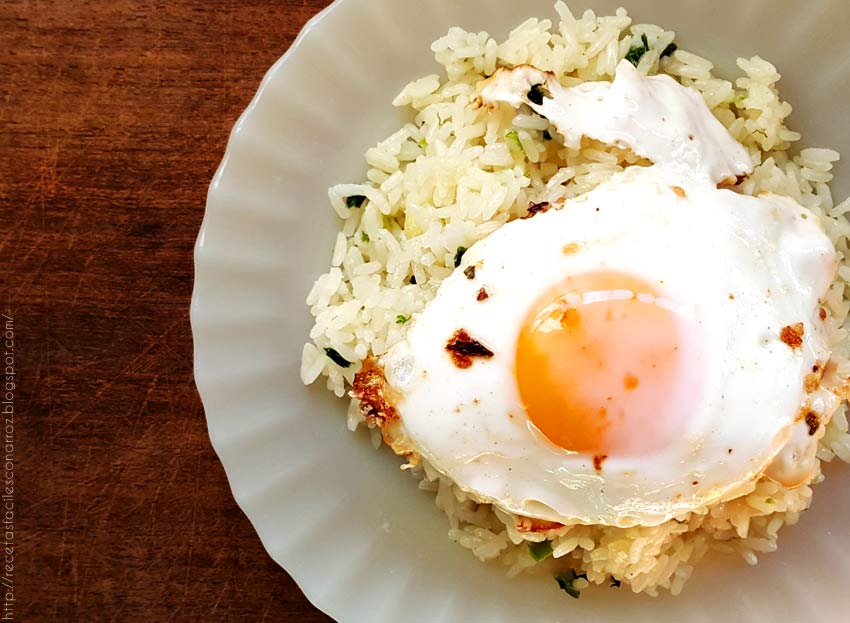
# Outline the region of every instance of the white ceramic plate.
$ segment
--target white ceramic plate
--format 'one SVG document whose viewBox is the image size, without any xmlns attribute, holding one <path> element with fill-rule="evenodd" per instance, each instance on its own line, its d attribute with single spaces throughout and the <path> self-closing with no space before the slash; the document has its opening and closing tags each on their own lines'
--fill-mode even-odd
<svg viewBox="0 0 850 623">
<path fill-rule="evenodd" d="M 402 116 L 389 102 L 408 80 L 436 71 L 428 45 L 452 25 L 487 31 L 501 39 L 528 16 L 555 17 L 550 0 L 339 0 L 309 23 L 290 50 L 270 69 L 256 96 L 233 130 L 226 155 L 210 187 L 205 217 L 196 248 L 196 278 L 191 313 L 195 344 L 195 375 L 206 410 L 211 440 L 227 471 L 234 496 L 252 522 L 270 555 L 290 572 L 313 603 L 340 621 L 820 621 L 842 621 L 850 609 L 850 495 L 850 470 L 828 465 L 826 483 L 817 487 L 813 508 L 780 538 L 780 550 L 752 568 L 733 558 L 700 565 L 681 597 L 640 598 L 624 590 L 590 590 L 579 600 L 570 599 L 551 581 L 537 577 L 505 578 L 503 567 L 482 564 L 446 538 L 447 522 L 430 495 L 419 491 L 389 451 L 374 452 L 365 434 L 351 435 L 345 428 L 344 406 L 321 387 L 304 388 L 299 381 L 300 352 L 311 322 L 303 301 L 314 279 L 327 267 L 338 224 L 325 196 L 332 182 L 360 180 L 365 173 L 362 153 L 399 126 Z M 850 4 L 839 0 L 810 2 L 766 0 L 722 0 L 676 3 L 646 0 L 625 2 L 636 22 L 655 22 L 676 31 L 681 45 L 714 60 L 723 74 L 734 75 L 734 57 L 759 54 L 775 63 L 784 76 L 781 92 L 796 106 L 793 123 L 810 145 L 831 146 L 850 156 L 850 60 L 843 29 L 850 21 Z M 574 13 L 592 7 L 599 13 L 612 13 L 619 1 L 570 2 Z M 841 165 L 834 189 L 838 197 L 849 192 L 848 166 Z"/>
</svg>

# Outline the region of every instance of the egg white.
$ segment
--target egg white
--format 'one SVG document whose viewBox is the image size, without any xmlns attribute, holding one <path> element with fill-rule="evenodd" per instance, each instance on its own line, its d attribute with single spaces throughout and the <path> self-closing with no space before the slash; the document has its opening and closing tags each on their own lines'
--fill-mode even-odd
<svg viewBox="0 0 850 623">
<path fill-rule="evenodd" d="M 754 198 L 702 184 L 685 185 L 685 198 L 676 193 L 655 168 L 632 168 L 586 195 L 533 218 L 509 223 L 465 252 L 462 265 L 442 283 L 435 298 L 416 319 L 406 338 L 381 359 L 388 381 L 397 393 L 400 434 L 432 465 L 478 499 L 517 514 L 559 522 L 623 526 L 654 525 L 747 491 L 794 434 L 795 421 L 806 400 L 802 380 L 813 365 L 829 357 L 817 314 L 819 301 L 832 281 L 836 265 L 835 250 L 812 214 L 791 200 L 771 195 Z M 532 302 L 566 277 L 602 269 L 625 273 L 654 284 L 670 298 L 685 305 L 699 327 L 697 358 L 691 363 L 703 386 L 701 398 L 688 401 L 687 391 L 676 398 L 687 433 L 664 449 L 641 457 L 610 456 L 598 472 L 591 457 L 563 451 L 529 425 L 515 382 L 514 359 L 518 334 Z M 495 353 L 491 359 L 477 359 L 469 369 L 456 368 L 444 346 L 458 328 L 464 328 Z M 805 326 L 802 348 L 793 349 L 780 341 L 780 328 L 800 322 Z M 481 286 L 490 294 L 484 303 L 475 299 Z M 475 278 L 469 280 L 463 271 L 474 264 Z"/>
</svg>

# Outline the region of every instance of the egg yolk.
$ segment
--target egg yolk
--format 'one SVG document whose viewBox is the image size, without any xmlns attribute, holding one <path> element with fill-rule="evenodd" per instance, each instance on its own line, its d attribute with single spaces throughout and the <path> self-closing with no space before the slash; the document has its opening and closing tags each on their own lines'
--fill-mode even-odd
<svg viewBox="0 0 850 623">
<path fill-rule="evenodd" d="M 693 321 L 682 314 L 676 304 L 660 296 L 652 285 L 633 276 L 610 272 L 598 272 L 571 277 L 549 291 L 533 305 L 524 322 L 518 339 L 515 370 L 519 393 L 530 422 L 553 443 L 566 450 L 595 456 L 645 454 L 666 445 L 681 433 L 684 424 L 680 400 L 696 390 L 688 373 L 688 335 L 694 331 Z"/>
</svg>

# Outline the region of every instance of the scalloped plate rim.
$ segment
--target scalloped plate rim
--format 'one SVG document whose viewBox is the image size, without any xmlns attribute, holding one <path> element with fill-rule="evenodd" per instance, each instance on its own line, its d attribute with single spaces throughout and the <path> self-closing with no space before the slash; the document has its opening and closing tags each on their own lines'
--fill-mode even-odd
<svg viewBox="0 0 850 623">
<path fill-rule="evenodd" d="M 195 271 L 192 298 L 190 308 L 190 319 L 192 327 L 195 382 L 204 408 L 210 442 L 224 468 L 230 490 L 238 506 L 250 522 L 269 556 L 290 575 L 310 602 L 323 612 L 338 620 L 348 620 L 349 612 L 340 604 L 334 601 L 329 591 L 320 591 L 319 586 L 309 581 L 309 573 L 298 568 L 296 564 L 288 565 L 269 548 L 270 535 L 264 535 L 258 526 L 247 498 L 236 491 L 232 480 L 233 464 L 238 458 L 224 450 L 222 442 L 212 432 L 213 425 L 207 413 L 207 399 L 203 388 L 208 381 L 205 374 L 200 370 L 198 341 L 199 333 L 199 310 L 197 297 L 199 278 L 202 252 L 210 217 L 209 205 L 213 196 L 219 188 L 225 172 L 229 167 L 237 134 L 242 130 L 272 81 L 276 78 L 286 63 L 297 57 L 306 38 L 312 34 L 325 19 L 344 4 L 353 2 L 353 0 L 336 0 L 306 22 L 292 44 L 264 75 L 254 95 L 231 129 L 224 154 L 208 187 L 206 207 L 194 248 L 193 256 Z"/>
<path fill-rule="evenodd" d="M 315 607 L 336 620 L 342 615 L 319 594 L 315 592 L 298 569 L 288 565 L 271 550 L 263 533 L 234 487 L 231 476 L 232 470 L 228 468 L 231 458 L 226 456 L 211 430 L 211 422 L 207 414 L 207 405 L 202 388 L 203 381 L 199 381 L 199 362 L 196 329 L 198 309 L 196 293 L 198 286 L 198 269 L 200 253 L 203 247 L 209 215 L 208 208 L 211 197 L 218 188 L 231 159 L 235 137 L 243 127 L 271 82 L 287 62 L 298 53 L 303 42 L 325 18 L 338 8 L 345 0 L 334 0 L 331 4 L 309 19 L 301 29 L 291 45 L 265 73 L 251 101 L 239 116 L 229 134 L 224 154 L 208 187 L 205 205 L 205 210 L 193 250 L 194 277 L 190 309 L 190 322 L 193 338 L 193 374 L 204 411 L 210 443 L 222 464 L 229 487 L 234 500 L 241 511 L 249 521 L 269 557 L 289 574 L 306 597 Z"/>
</svg>

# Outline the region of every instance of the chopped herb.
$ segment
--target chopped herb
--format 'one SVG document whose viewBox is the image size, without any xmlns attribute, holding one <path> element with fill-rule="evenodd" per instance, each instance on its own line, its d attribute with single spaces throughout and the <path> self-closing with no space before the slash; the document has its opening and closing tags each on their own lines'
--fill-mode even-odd
<svg viewBox="0 0 850 623">
<path fill-rule="evenodd" d="M 463 246 L 459 246 L 456 251 L 454 258 L 454 266 L 458 268 L 461 263 L 463 256 L 467 250 L 467 248 Z"/>
<path fill-rule="evenodd" d="M 366 232 L 364 230 L 361 234 L 361 241 L 364 242 L 370 242 L 370 238 Z"/>
<path fill-rule="evenodd" d="M 572 597 L 576 599 L 580 597 L 580 590 L 574 587 L 575 580 L 580 579 L 586 579 L 586 574 L 576 574 L 574 570 L 571 569 L 555 575 L 555 579 L 561 589 L 568 593 Z"/>
<path fill-rule="evenodd" d="M 427 147 L 428 144 L 426 139 L 424 138 L 423 138 L 417 143 L 419 147 L 423 149 Z"/>
<path fill-rule="evenodd" d="M 519 155 L 520 153 L 525 156 L 525 151 L 522 145 L 517 130 L 511 130 L 506 133 L 505 137 L 508 143 L 508 146 L 513 155 Z"/>
<path fill-rule="evenodd" d="M 528 99 L 533 103 L 537 105 L 542 105 L 544 97 L 551 97 L 546 87 L 543 83 L 539 83 L 532 86 L 530 90 L 527 95 Z"/>
<path fill-rule="evenodd" d="M 528 547 L 531 554 L 535 561 L 541 561 L 552 555 L 553 551 L 549 541 L 543 541 L 541 542 L 528 542 Z"/>
<path fill-rule="evenodd" d="M 396 324 L 403 325 L 407 323 L 410 319 L 410 317 L 408 316 L 401 315 L 397 315 L 396 320 Z"/>
<path fill-rule="evenodd" d="M 636 67 L 637 67 L 641 58 L 649 49 L 649 44 L 645 33 L 641 35 L 642 45 L 632 45 L 625 57 L 625 59 L 632 63 Z"/>
<path fill-rule="evenodd" d="M 544 140 L 548 141 L 552 140 L 552 136 L 549 130 L 544 130 L 542 135 Z"/>
<path fill-rule="evenodd" d="M 769 497 L 765 499 L 765 503 L 770 504 L 776 504 L 775 499 L 771 498 L 773 497 Z"/>
<path fill-rule="evenodd" d="M 475 279 L 476 269 L 475 265 L 470 265 L 470 266 L 466 268 L 463 272 L 467 279 L 471 280 Z"/>
<path fill-rule="evenodd" d="M 324 350 L 326 354 L 334 363 L 343 368 L 347 368 L 353 365 L 349 361 L 342 357 L 338 351 L 330 347 L 326 347 Z"/>
<path fill-rule="evenodd" d="M 610 587 L 615 588 L 619 588 L 621 585 L 621 581 L 615 578 L 612 578 L 612 582 L 610 586 Z"/>
<path fill-rule="evenodd" d="M 361 195 L 354 195 L 346 198 L 346 204 L 348 208 L 360 208 L 368 197 Z"/>
<path fill-rule="evenodd" d="M 670 44 L 665 47 L 660 56 L 661 58 L 669 56 L 673 54 L 678 48 L 676 44 L 671 42 Z"/>
</svg>

